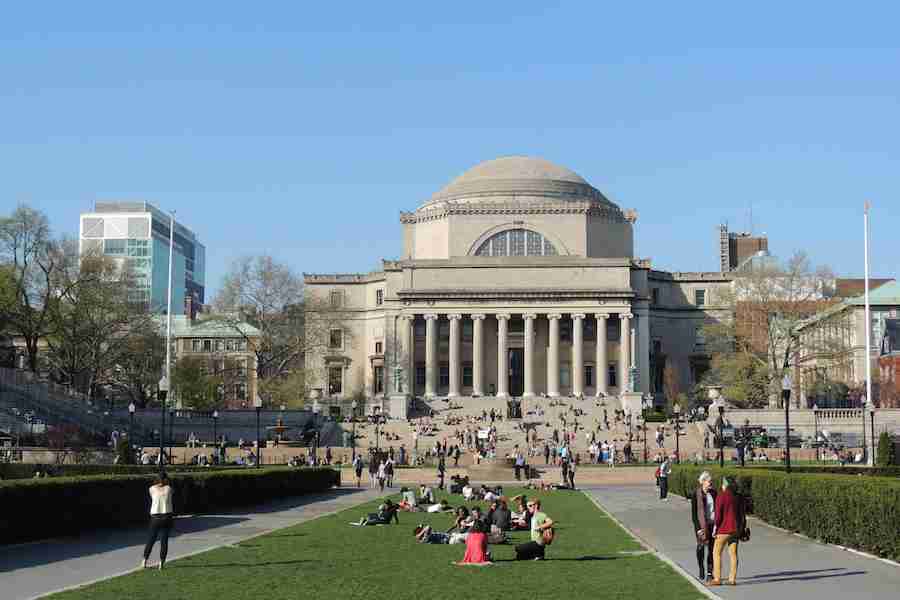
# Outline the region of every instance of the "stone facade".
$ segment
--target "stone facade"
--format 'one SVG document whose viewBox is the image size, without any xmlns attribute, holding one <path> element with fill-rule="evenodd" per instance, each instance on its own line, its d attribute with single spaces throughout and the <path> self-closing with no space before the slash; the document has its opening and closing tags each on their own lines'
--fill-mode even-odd
<svg viewBox="0 0 900 600">
<path fill-rule="evenodd" d="M 325 301 L 345 312 L 341 328 L 327 350 L 307 353 L 307 371 L 326 396 L 350 397 L 360 392 L 377 400 L 396 394 L 423 396 L 565 396 L 660 392 L 663 360 L 675 366 L 685 390 L 697 380 L 708 362 L 698 328 L 720 313 L 711 303 L 718 287 L 730 285 L 730 275 L 718 273 L 672 273 L 653 270 L 649 261 L 634 258 L 633 237 L 637 213 L 620 209 L 575 173 L 539 159 L 511 157 L 482 163 L 455 180 L 413 212 L 401 214 L 403 244 L 399 260 L 385 260 L 381 271 L 367 274 L 305 275 L 306 292 L 313 306 Z"/>
</svg>

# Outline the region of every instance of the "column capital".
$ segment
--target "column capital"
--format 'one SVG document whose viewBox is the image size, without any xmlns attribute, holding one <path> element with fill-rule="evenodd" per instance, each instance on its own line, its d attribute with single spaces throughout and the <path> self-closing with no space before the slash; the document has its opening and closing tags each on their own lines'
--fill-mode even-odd
<svg viewBox="0 0 900 600">
<path fill-rule="evenodd" d="M 582 320 L 587 316 L 583 313 L 577 313 L 570 315 L 573 320 L 579 319 L 577 320 Z"/>
<path fill-rule="evenodd" d="M 631 319 L 634 317 L 633 313 L 627 312 L 625 313 L 620 313 L 619 315 L 620 319 Z"/>
<path fill-rule="evenodd" d="M 404 320 L 411 321 L 415 320 L 416 315 L 414 314 L 404 314 L 399 317 Z"/>
<path fill-rule="evenodd" d="M 480 320 L 484 320 L 486 315 L 481 313 L 477 313 L 473 314 L 468 315 L 473 321 Z"/>
<path fill-rule="evenodd" d="M 552 313 L 547 315 L 548 320 L 558 320 L 562 318 L 562 315 L 559 313 Z"/>
<path fill-rule="evenodd" d="M 439 315 L 431 313 L 423 315 L 423 316 L 426 321 L 429 320 L 437 320 L 439 317 Z"/>
<path fill-rule="evenodd" d="M 605 320 L 609 319 L 610 315 L 609 313 L 595 313 L 595 318 L 601 320 Z"/>
<path fill-rule="evenodd" d="M 509 320 L 512 316 L 508 313 L 499 313 L 501 314 L 496 314 L 495 317 L 499 320 Z"/>
<path fill-rule="evenodd" d="M 523 319 L 528 320 L 533 320 L 537 318 L 537 314 L 535 313 L 527 313 L 523 314 Z"/>
<path fill-rule="evenodd" d="M 450 320 L 459 320 L 463 317 L 461 316 L 463 315 L 456 313 L 452 314 L 448 314 L 447 317 Z"/>
</svg>

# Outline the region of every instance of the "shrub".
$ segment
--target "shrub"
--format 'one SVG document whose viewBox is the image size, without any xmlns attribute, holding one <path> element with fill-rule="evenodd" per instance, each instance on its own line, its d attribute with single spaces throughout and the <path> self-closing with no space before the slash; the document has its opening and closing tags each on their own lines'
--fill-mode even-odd
<svg viewBox="0 0 900 600">
<path fill-rule="evenodd" d="M 894 461 L 894 446 L 893 441 L 889 433 L 884 430 L 880 435 L 878 440 L 876 456 L 876 464 L 880 467 L 886 467 L 892 465 Z"/>
<path fill-rule="evenodd" d="M 149 475 L 105 475 L 5 481 L 0 483 L 0 506 L 15 507 L 0 514 L 0 529 L 3 533 L 2 543 L 13 543 L 67 535 L 76 535 L 84 531 L 138 524 L 148 521 L 149 503 L 148 489 L 155 476 Z M 174 490 L 174 507 L 179 514 L 208 512 L 212 509 L 261 503 L 270 500 L 326 490 L 340 483 L 340 472 L 329 468 L 307 469 L 260 468 L 170 474 Z"/>
<path fill-rule="evenodd" d="M 71 464 L 63 464 L 9 463 L 0 463 L 0 476 L 4 479 L 28 479 L 33 477 L 36 471 L 40 471 L 51 476 L 81 476 L 104 475 L 134 475 L 151 474 L 158 471 L 158 465 L 137 465 Z M 169 473 L 194 472 L 206 472 L 228 470 L 246 470 L 244 466 L 221 466 L 209 467 L 194 465 L 167 465 L 165 470 Z M 267 468 L 278 469 L 286 469 L 286 466 L 273 466 Z"/>
<path fill-rule="evenodd" d="M 895 560 L 900 559 L 900 481 L 889 477 L 850 476 L 833 474 L 799 473 L 788 474 L 782 471 L 760 469 L 708 468 L 718 486 L 724 474 L 736 480 L 738 490 L 748 498 L 750 511 L 756 516 L 773 525 L 826 542 L 855 548 Z M 688 497 L 696 489 L 697 478 L 704 468 L 695 466 L 676 466 L 670 478 L 670 487 L 674 493 Z"/>
</svg>

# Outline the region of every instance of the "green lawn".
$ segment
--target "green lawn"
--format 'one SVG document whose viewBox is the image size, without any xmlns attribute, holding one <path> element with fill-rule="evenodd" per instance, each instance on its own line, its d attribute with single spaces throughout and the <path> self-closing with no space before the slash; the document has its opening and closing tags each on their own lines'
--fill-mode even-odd
<svg viewBox="0 0 900 600">
<path fill-rule="evenodd" d="M 147 570 L 52 596 L 55 600 L 226 600 L 232 598 L 270 600 L 313 598 L 317 600 L 342 599 L 438 600 L 443 597 L 537 599 L 584 599 L 677 600 L 703 596 L 674 570 L 650 554 L 640 553 L 641 547 L 580 492 L 555 491 L 532 494 L 541 498 L 548 515 L 558 522 L 556 542 L 547 550 L 547 561 L 515 562 L 512 544 L 490 546 L 496 563 L 488 567 L 456 567 L 450 561 L 462 559 L 464 545 L 426 545 L 415 543 L 412 529 L 421 521 L 442 529 L 449 527 L 452 518 L 446 514 L 400 513 L 400 525 L 358 528 L 347 524 L 378 506 L 372 503 L 258 537 L 233 547 L 226 547 L 169 563 L 165 571 Z M 515 532 L 513 542 L 527 541 L 527 532 Z M 460 496 L 448 497 L 453 506 L 460 504 Z M 518 492 L 509 488 L 509 496 Z"/>
</svg>

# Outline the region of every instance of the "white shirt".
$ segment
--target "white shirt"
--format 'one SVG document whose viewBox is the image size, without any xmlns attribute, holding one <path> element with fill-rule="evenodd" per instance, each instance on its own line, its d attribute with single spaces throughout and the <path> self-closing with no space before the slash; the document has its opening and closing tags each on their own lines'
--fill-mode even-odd
<svg viewBox="0 0 900 600">
<path fill-rule="evenodd" d="M 433 504 L 435 505 L 431 505 L 426 509 L 428 513 L 438 513 L 442 511 L 444 507 L 440 504 Z"/>
<path fill-rule="evenodd" d="M 169 485 L 163 486 L 158 486 L 154 485 L 149 488 L 149 492 L 151 499 L 151 504 L 150 515 L 161 515 L 173 513 L 172 493 L 172 489 Z"/>
</svg>

